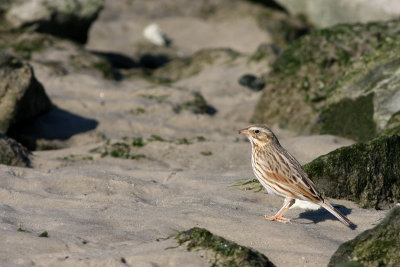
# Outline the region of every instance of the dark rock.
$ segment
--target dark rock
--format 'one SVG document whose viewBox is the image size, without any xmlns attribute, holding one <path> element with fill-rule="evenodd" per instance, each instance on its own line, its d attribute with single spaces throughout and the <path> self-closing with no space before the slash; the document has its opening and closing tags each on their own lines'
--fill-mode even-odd
<svg viewBox="0 0 400 267">
<path fill-rule="evenodd" d="M 400 49 L 400 19 L 386 22 L 359 24 L 344 24 L 316 31 L 297 40 L 283 52 L 279 56 L 273 67 L 273 71 L 266 77 L 268 81 L 253 116 L 252 121 L 257 123 L 278 124 L 283 128 L 288 128 L 302 134 L 306 133 L 331 134 L 337 135 L 360 141 L 366 141 L 384 132 L 392 115 L 400 110 L 400 93 L 398 89 L 400 82 L 400 59 L 399 55 Z M 351 129 L 358 126 L 360 129 Z"/>
<path fill-rule="evenodd" d="M 28 167 L 30 166 L 29 151 L 19 143 L 3 134 L 0 133 L 0 164 L 10 165 L 15 166 Z"/>
<path fill-rule="evenodd" d="M 194 227 L 189 230 L 178 233 L 175 237 L 179 245 L 186 244 L 186 246 L 189 251 L 193 249 L 201 249 L 211 251 L 214 258 L 210 258 L 211 266 L 239 266 L 243 267 L 258 266 L 275 266 L 266 256 L 250 248 L 239 245 L 222 237 L 215 235 L 203 228 Z"/>
<path fill-rule="evenodd" d="M 311 178 L 317 185 L 319 189 L 329 197 L 354 201 L 364 208 L 384 209 L 393 206 L 400 198 L 400 136 L 393 135 L 379 137 L 367 143 L 359 143 L 351 146 L 340 148 L 326 155 L 320 157 L 305 165 L 304 168 Z"/>
<path fill-rule="evenodd" d="M 88 31 L 92 23 L 96 19 L 104 5 L 104 0 L 54 0 L 50 1 L 44 0 L 33 1 L 27 0 L 21 0 L 17 1 L 2 1 L 0 4 L 0 13 L 4 22 L 3 26 L 3 30 L 8 30 L 12 31 L 29 27 L 34 29 L 39 32 L 49 33 L 54 35 L 71 39 L 80 43 L 84 43 L 87 41 Z"/>
<path fill-rule="evenodd" d="M 35 77 L 32 67 L 26 63 L 9 54 L 0 52 L 0 132 L 6 133 L 12 125 L 31 119 L 48 111 L 49 111 L 52 105 L 42 86 Z"/>
<path fill-rule="evenodd" d="M 342 244 L 332 256 L 328 265 L 329 267 L 340 266 L 400 266 L 400 207 L 394 207 L 389 213 L 377 226 L 372 229 L 363 232 L 354 239 Z"/>
<path fill-rule="evenodd" d="M 238 82 L 239 82 L 240 85 L 247 87 L 251 90 L 254 91 L 261 91 L 265 86 L 265 79 L 261 77 L 260 78 L 255 76 L 251 74 L 246 74 L 242 76 L 241 76 Z"/>
</svg>

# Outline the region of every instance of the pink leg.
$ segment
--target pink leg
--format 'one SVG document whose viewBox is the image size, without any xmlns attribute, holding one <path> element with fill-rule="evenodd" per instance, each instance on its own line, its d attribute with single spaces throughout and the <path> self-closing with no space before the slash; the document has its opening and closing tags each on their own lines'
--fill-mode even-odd
<svg viewBox="0 0 400 267">
<path fill-rule="evenodd" d="M 281 209 L 273 216 L 269 216 L 265 215 L 265 219 L 272 221 L 277 221 L 283 223 L 291 222 L 290 221 L 290 219 L 282 217 L 284 216 L 284 215 L 288 210 L 295 202 L 295 199 L 291 198 L 285 198 L 284 203 Z"/>
</svg>

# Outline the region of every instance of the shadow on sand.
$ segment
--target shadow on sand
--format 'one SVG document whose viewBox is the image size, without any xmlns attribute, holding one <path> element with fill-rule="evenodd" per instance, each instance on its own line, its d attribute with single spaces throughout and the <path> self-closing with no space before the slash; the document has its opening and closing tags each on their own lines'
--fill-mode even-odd
<svg viewBox="0 0 400 267">
<path fill-rule="evenodd" d="M 8 135 L 12 137 L 24 145 L 31 150 L 36 150 L 36 142 L 38 139 L 55 140 L 66 140 L 77 134 L 90 131 L 96 128 L 98 124 L 97 120 L 83 117 L 57 107 L 53 107 L 49 112 L 34 119 L 20 123 L 9 130 Z"/>
</svg>

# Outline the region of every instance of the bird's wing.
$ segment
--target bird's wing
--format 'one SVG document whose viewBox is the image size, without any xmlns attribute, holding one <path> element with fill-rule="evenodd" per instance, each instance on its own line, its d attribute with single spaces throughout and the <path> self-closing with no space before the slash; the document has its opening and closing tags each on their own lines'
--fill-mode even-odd
<svg viewBox="0 0 400 267">
<path fill-rule="evenodd" d="M 287 190 L 294 198 L 306 200 L 313 202 L 319 202 L 324 200 L 313 182 L 302 168 L 300 164 L 290 153 L 285 150 L 280 152 L 281 157 L 281 161 L 284 161 L 286 165 L 290 167 L 287 169 L 279 168 L 274 170 L 270 175 L 274 178 L 277 186 Z"/>
</svg>

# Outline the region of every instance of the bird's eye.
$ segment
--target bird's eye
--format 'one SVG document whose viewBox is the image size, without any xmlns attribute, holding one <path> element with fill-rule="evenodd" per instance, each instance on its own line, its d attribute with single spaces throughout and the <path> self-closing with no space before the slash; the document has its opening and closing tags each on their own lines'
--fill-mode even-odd
<svg viewBox="0 0 400 267">
<path fill-rule="evenodd" d="M 253 131 L 257 134 L 261 131 L 258 130 Z"/>
</svg>

